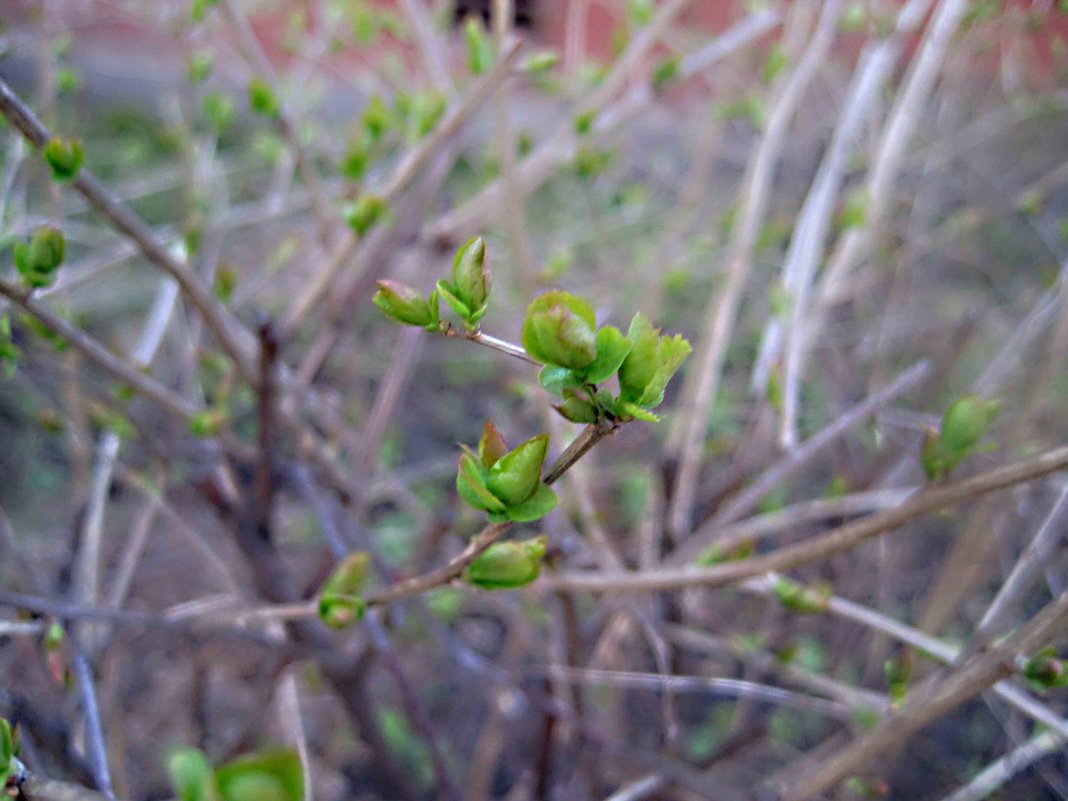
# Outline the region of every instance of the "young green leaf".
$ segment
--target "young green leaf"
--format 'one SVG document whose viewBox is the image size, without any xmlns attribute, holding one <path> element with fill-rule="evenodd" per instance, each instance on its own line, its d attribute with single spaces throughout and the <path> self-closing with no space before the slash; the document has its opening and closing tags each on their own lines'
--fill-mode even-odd
<svg viewBox="0 0 1068 801">
<path fill-rule="evenodd" d="M 548 486 L 544 484 L 539 484 L 534 494 L 524 502 L 507 508 L 504 513 L 508 520 L 519 523 L 535 521 L 545 516 L 557 506 L 559 499 L 556 493 Z"/>
<path fill-rule="evenodd" d="M 585 369 L 585 380 L 590 383 L 595 384 L 606 380 L 617 372 L 632 347 L 630 340 L 625 337 L 619 329 L 614 326 L 608 325 L 603 327 L 596 332 L 596 355 L 594 361 Z"/>
<path fill-rule="evenodd" d="M 536 298 L 528 307 L 522 328 L 521 339 L 523 346 L 532 357 L 545 364 L 552 364 L 576 370 L 582 370 L 590 365 L 596 357 L 595 317 L 592 307 L 581 299 L 562 291 L 553 291 Z"/>
<path fill-rule="evenodd" d="M 549 392 L 555 395 L 563 395 L 565 390 L 582 388 L 583 379 L 580 374 L 567 368 L 553 365 L 546 365 L 539 373 L 539 384 Z"/>
<path fill-rule="evenodd" d="M 457 491 L 467 504 L 477 509 L 491 513 L 503 513 L 507 505 L 487 488 L 485 475 L 475 458 L 466 453 L 460 456 L 456 483 Z"/>
<path fill-rule="evenodd" d="M 545 433 L 529 439 L 501 458 L 490 468 L 486 480 L 486 487 L 507 506 L 514 506 L 522 503 L 532 497 L 540 484 L 541 469 L 547 454 L 549 437 Z"/>
<path fill-rule="evenodd" d="M 452 273 L 452 289 L 466 307 L 472 311 L 481 310 L 486 304 L 489 293 L 489 276 L 486 264 L 486 255 L 485 240 L 481 237 L 474 237 L 458 250 L 453 262 Z"/>
</svg>

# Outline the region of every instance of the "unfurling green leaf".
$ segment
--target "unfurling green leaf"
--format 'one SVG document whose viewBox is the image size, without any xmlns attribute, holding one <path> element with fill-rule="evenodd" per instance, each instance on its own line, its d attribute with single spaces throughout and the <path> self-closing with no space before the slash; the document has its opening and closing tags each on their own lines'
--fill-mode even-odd
<svg viewBox="0 0 1068 801">
<path fill-rule="evenodd" d="M 616 326 L 607 325 L 596 331 L 596 355 L 594 361 L 585 369 L 585 379 L 588 383 L 595 384 L 606 380 L 617 372 L 626 357 L 631 350 L 632 344 Z"/>
<path fill-rule="evenodd" d="M 354 201 L 346 204 L 343 209 L 344 218 L 352 230 L 359 236 L 363 236 L 388 213 L 388 206 L 384 200 L 377 196 L 364 194 Z"/>
<path fill-rule="evenodd" d="M 412 287 L 390 280 L 378 280 L 379 289 L 372 298 L 373 303 L 388 317 L 401 324 L 425 327 L 437 322 L 430 302 Z"/>
<path fill-rule="evenodd" d="M 548 435 L 534 436 L 509 453 L 502 435 L 492 423 L 486 422 L 477 454 L 466 447 L 459 461 L 456 483 L 458 493 L 470 506 L 486 512 L 494 523 L 509 520 L 524 522 L 535 520 L 547 514 L 557 503 L 558 499 L 553 491 L 541 483 L 541 469 L 547 453 Z"/>
<path fill-rule="evenodd" d="M 597 344 L 594 331 L 596 324 L 594 311 L 588 303 L 566 292 L 553 291 L 536 298 L 528 307 L 524 320 L 521 337 L 523 346 L 532 357 L 544 364 L 551 364 L 582 371 L 595 361 Z"/>
<path fill-rule="evenodd" d="M 50 286 L 55 279 L 55 272 L 64 260 L 65 246 L 64 234 L 58 228 L 44 226 L 37 228 L 28 242 L 15 242 L 13 256 L 17 271 L 25 284 L 31 287 L 37 288 Z"/>
<path fill-rule="evenodd" d="M 645 316 L 639 313 L 633 318 L 627 337 L 633 345 L 619 370 L 622 400 L 647 409 L 654 409 L 662 403 L 667 384 L 680 367 L 692 350 L 689 344 L 681 335 L 669 336 L 660 336 L 659 329 L 654 328 Z"/>
<path fill-rule="evenodd" d="M 84 151 L 81 142 L 76 140 L 54 137 L 43 147 L 42 154 L 45 160 L 50 166 L 53 180 L 60 182 L 69 182 L 74 180 L 84 161 Z"/>
<path fill-rule="evenodd" d="M 531 583 L 539 577 L 541 562 L 547 547 L 547 538 L 543 535 L 526 541 L 513 541 L 494 543 L 471 562 L 465 570 L 463 576 L 464 580 L 473 585 L 485 589 L 515 589 Z"/>
</svg>

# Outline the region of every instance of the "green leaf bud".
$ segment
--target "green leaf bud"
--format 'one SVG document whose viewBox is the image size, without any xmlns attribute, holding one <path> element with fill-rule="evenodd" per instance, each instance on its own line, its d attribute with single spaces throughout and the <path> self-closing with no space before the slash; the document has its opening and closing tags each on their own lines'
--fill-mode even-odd
<svg viewBox="0 0 1068 801">
<path fill-rule="evenodd" d="M 203 101 L 203 111 L 211 129 L 217 134 L 222 134 L 233 122 L 236 117 L 236 105 L 233 99 L 227 95 L 219 92 L 212 92 L 205 95 Z"/>
<path fill-rule="evenodd" d="M 482 553 L 477 556 L 465 570 L 463 576 L 464 580 L 473 585 L 485 589 L 515 589 L 531 583 L 538 578 L 542 559 L 546 552 L 547 538 L 543 535 L 526 541 L 513 541 L 494 543 Z"/>
<path fill-rule="evenodd" d="M 349 595 L 358 595 L 363 588 L 370 566 L 370 558 L 366 552 L 354 552 L 347 555 L 334 570 L 322 586 L 321 592 Z"/>
<path fill-rule="evenodd" d="M 69 182 L 74 180 L 84 161 L 84 150 L 80 141 L 53 137 L 44 147 L 42 153 L 45 160 L 50 166 L 53 180 L 60 182 Z"/>
<path fill-rule="evenodd" d="M 474 237 L 458 250 L 453 262 L 452 273 L 452 289 L 467 308 L 473 313 L 485 307 L 489 294 L 489 276 L 486 266 L 486 253 L 485 242 L 482 237 Z"/>
<path fill-rule="evenodd" d="M 411 287 L 392 280 L 378 280 L 378 289 L 371 301 L 389 318 L 404 325 L 427 326 L 434 322 L 434 315 L 429 302 L 418 291 Z"/>
<path fill-rule="evenodd" d="M 947 410 L 942 420 L 940 440 L 943 453 L 949 456 L 966 455 L 979 441 L 985 434 L 999 411 L 1001 404 L 997 401 L 988 401 L 976 396 L 965 396 L 955 401 Z"/>
<path fill-rule="evenodd" d="M 1026 661 L 1023 668 L 1023 674 L 1033 688 L 1037 691 L 1068 686 L 1068 671 L 1061 660 L 1055 657 L 1055 650 L 1051 647 L 1046 647 L 1037 654 Z"/>
<path fill-rule="evenodd" d="M 826 585 L 810 587 L 782 576 L 777 576 L 774 581 L 773 590 L 778 600 L 786 608 L 796 612 L 808 614 L 819 613 L 826 610 L 831 596 L 831 588 Z"/>
<path fill-rule="evenodd" d="M 248 83 L 248 99 L 250 108 L 259 115 L 273 119 L 279 115 L 280 105 L 270 85 L 262 77 L 253 77 Z"/>
<path fill-rule="evenodd" d="M 320 620 L 326 625 L 332 628 L 339 629 L 346 628 L 362 618 L 366 611 L 366 602 L 359 596 L 324 591 L 319 595 L 318 612 Z"/>
<path fill-rule="evenodd" d="M 178 801 L 216 801 L 217 795 L 212 768 L 203 752 L 194 748 L 183 748 L 172 751 L 167 760 L 167 767 Z"/>
<path fill-rule="evenodd" d="M 194 414 L 190 419 L 190 429 L 192 434 L 197 437 L 204 438 L 212 437 L 218 434 L 227 422 L 227 412 L 224 408 L 216 407 L 208 407 Z"/>
<path fill-rule="evenodd" d="M 370 98 L 361 118 L 364 129 L 370 137 L 371 142 L 377 141 L 393 126 L 393 116 L 381 97 L 375 95 Z"/>
<path fill-rule="evenodd" d="M 496 462 L 509 451 L 503 436 L 491 421 L 487 421 L 484 425 L 483 434 L 479 442 L 478 453 L 483 465 L 487 470 L 493 467 Z"/>
<path fill-rule="evenodd" d="M 370 145 L 365 136 L 357 136 L 350 141 L 342 157 L 339 167 L 340 171 L 348 180 L 356 182 L 361 180 L 365 174 L 371 158 Z"/>
<path fill-rule="evenodd" d="M 498 459 L 488 473 L 485 485 L 505 506 L 514 506 L 522 503 L 532 497 L 540 484 L 541 469 L 547 454 L 549 437 L 545 433 L 529 439 L 507 454 Z"/>
<path fill-rule="evenodd" d="M 37 288 L 50 286 L 55 278 L 55 272 L 64 259 L 65 241 L 61 229 L 43 225 L 37 229 L 28 242 L 16 242 L 13 255 L 16 268 L 24 283 L 31 287 Z"/>
<path fill-rule="evenodd" d="M 217 769 L 214 775 L 223 801 L 304 801 L 304 778 L 300 759 L 295 751 L 278 749 L 242 756 Z"/>
<path fill-rule="evenodd" d="M 200 83 L 207 79 L 211 73 L 214 62 L 211 54 L 204 51 L 198 51 L 192 55 L 188 68 L 188 76 L 191 83 Z"/>
<path fill-rule="evenodd" d="M 671 56 L 658 63 L 653 69 L 651 77 L 654 92 L 661 92 L 678 76 L 679 68 L 679 60 L 677 56 Z"/>
<path fill-rule="evenodd" d="M 388 213 L 388 206 L 383 199 L 374 195 L 362 195 L 353 202 L 346 204 L 343 211 L 346 222 L 358 236 L 363 236 L 379 221 Z"/>
<path fill-rule="evenodd" d="M 567 390 L 564 402 L 553 407 L 560 415 L 571 422 L 587 424 L 595 423 L 598 418 L 598 409 L 594 404 Z"/>
<path fill-rule="evenodd" d="M 474 75 L 480 75 L 486 72 L 492 64 L 494 59 L 493 46 L 486 32 L 480 19 L 474 16 L 469 16 L 465 21 L 463 31 L 469 69 Z"/>
<path fill-rule="evenodd" d="M 559 55 L 553 51 L 546 50 L 536 52 L 527 57 L 523 62 L 520 68 L 525 72 L 532 74 L 546 72 L 554 68 L 559 62 Z"/>
<path fill-rule="evenodd" d="M 582 370 L 594 362 L 596 356 L 595 317 L 592 307 L 582 300 L 563 291 L 553 291 L 536 298 L 528 307 L 522 328 L 522 344 L 529 354 L 538 361 L 578 370 Z"/>
</svg>

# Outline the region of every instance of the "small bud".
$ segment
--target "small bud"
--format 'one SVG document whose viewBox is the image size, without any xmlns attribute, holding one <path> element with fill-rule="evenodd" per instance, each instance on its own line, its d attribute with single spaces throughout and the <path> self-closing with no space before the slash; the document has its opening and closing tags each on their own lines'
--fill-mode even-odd
<svg viewBox="0 0 1068 801">
<path fill-rule="evenodd" d="M 36 230 L 28 242 L 17 242 L 14 247 L 14 259 L 17 270 L 24 283 L 31 287 L 46 287 L 52 284 L 55 278 L 55 272 L 64 259 L 65 241 L 61 230 L 49 226 L 42 226 Z"/>
<path fill-rule="evenodd" d="M 236 116 L 236 105 L 233 99 L 227 95 L 219 92 L 212 92 L 205 95 L 203 101 L 203 111 L 209 125 L 216 135 L 222 134 L 233 122 Z"/>
<path fill-rule="evenodd" d="M 379 288 L 371 300 L 387 316 L 401 324 L 419 326 L 428 326 L 434 322 L 434 314 L 428 301 L 415 288 L 390 280 L 379 280 L 378 284 Z"/>
<path fill-rule="evenodd" d="M 773 586 L 774 592 L 780 603 L 786 608 L 799 613 L 808 614 L 819 613 L 826 610 L 831 596 L 831 588 L 826 585 L 810 587 L 782 576 L 777 576 L 774 581 Z"/>
<path fill-rule="evenodd" d="M 384 200 L 374 195 L 362 195 L 356 201 L 346 204 L 343 210 L 344 217 L 347 223 L 357 235 L 363 236 L 379 221 L 383 218 L 388 211 L 388 207 Z"/>
<path fill-rule="evenodd" d="M 342 174 L 348 179 L 355 182 L 363 179 L 370 161 L 370 145 L 363 135 L 352 139 L 342 157 L 339 167 Z"/>
<path fill-rule="evenodd" d="M 486 266 L 486 255 L 485 240 L 481 237 L 475 237 L 461 247 L 454 258 L 452 272 L 452 287 L 455 293 L 469 310 L 476 312 L 485 307 L 489 292 L 489 276 Z"/>
<path fill-rule="evenodd" d="M 525 72 L 533 74 L 549 71 L 559 63 L 559 55 L 552 51 L 539 51 L 528 56 L 521 65 L 521 69 Z"/>
<path fill-rule="evenodd" d="M 194 414 L 190 419 L 190 429 L 192 434 L 197 437 L 204 438 L 212 437 L 218 434 L 227 422 L 227 413 L 225 409 L 217 407 L 209 407 Z"/>
<path fill-rule="evenodd" d="M 211 73 L 213 66 L 213 59 L 212 54 L 202 51 L 193 54 L 190 60 L 188 71 L 189 80 L 193 83 L 200 83 L 207 79 Z"/>
<path fill-rule="evenodd" d="M 481 20 L 473 16 L 469 16 L 465 21 L 463 30 L 469 69 L 474 75 L 480 75 L 486 72 L 492 64 L 494 59 L 494 53 L 492 44 L 482 24 Z"/>
<path fill-rule="evenodd" d="M 512 541 L 495 543 L 474 559 L 466 569 L 463 576 L 464 580 L 473 585 L 485 589 L 515 589 L 529 584 L 538 578 L 540 573 L 541 561 L 545 554 L 547 545 L 547 538 L 543 535 L 526 541 Z"/>
<path fill-rule="evenodd" d="M 662 61 L 654 67 L 651 77 L 654 92 L 661 92 L 678 76 L 679 68 L 679 60 L 677 56 L 672 56 Z"/>
<path fill-rule="evenodd" d="M 531 498 L 539 487 L 542 466 L 547 455 L 549 436 L 545 434 L 531 438 L 497 460 L 489 470 L 486 481 L 486 487 L 507 506 L 516 506 Z"/>
<path fill-rule="evenodd" d="M 370 138 L 371 142 L 375 142 L 385 134 L 393 124 L 391 112 L 379 95 L 371 96 L 362 114 L 362 122 L 364 129 Z"/>
<path fill-rule="evenodd" d="M 255 77 L 248 82 L 248 99 L 250 108 L 259 115 L 270 118 L 279 116 L 280 106 L 269 84 L 263 78 Z"/>
<path fill-rule="evenodd" d="M 584 301 L 565 292 L 553 291 L 536 298 L 527 309 L 521 335 L 523 346 L 532 357 L 543 363 L 580 370 L 592 364 L 596 356 L 595 317 L 592 307 Z"/>
<path fill-rule="evenodd" d="M 1068 686 L 1068 671 L 1061 660 L 1055 657 L 1053 647 L 1047 647 L 1031 658 L 1024 664 L 1023 673 L 1028 682 L 1039 692 L 1047 689 Z"/>
<path fill-rule="evenodd" d="M 999 411 L 1001 404 L 997 401 L 988 401 L 976 396 L 965 396 L 955 401 L 947 410 L 943 417 L 940 436 L 942 449 L 947 456 L 965 455 L 970 449 L 974 447 L 985 434 Z"/>
<path fill-rule="evenodd" d="M 44 146 L 42 153 L 44 158 L 51 168 L 53 179 L 58 182 L 69 182 L 75 179 L 80 168 L 84 161 L 84 151 L 82 145 L 79 141 L 54 137 Z"/>
</svg>

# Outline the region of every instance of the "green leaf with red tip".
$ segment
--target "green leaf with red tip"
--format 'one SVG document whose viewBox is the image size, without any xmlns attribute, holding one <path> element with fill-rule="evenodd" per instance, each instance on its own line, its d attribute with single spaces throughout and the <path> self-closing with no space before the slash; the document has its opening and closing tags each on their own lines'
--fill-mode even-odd
<svg viewBox="0 0 1068 801">
<path fill-rule="evenodd" d="M 503 436 L 492 422 L 488 421 L 484 425 L 483 434 L 479 442 L 478 451 L 479 457 L 484 467 L 488 470 L 503 456 L 509 451 Z"/>
<path fill-rule="evenodd" d="M 411 287 L 392 280 L 378 280 L 379 289 L 372 298 L 373 303 L 387 316 L 401 324 L 424 327 L 433 326 L 436 322 L 436 316 L 429 300 L 424 299 L 418 291 Z"/>
</svg>

